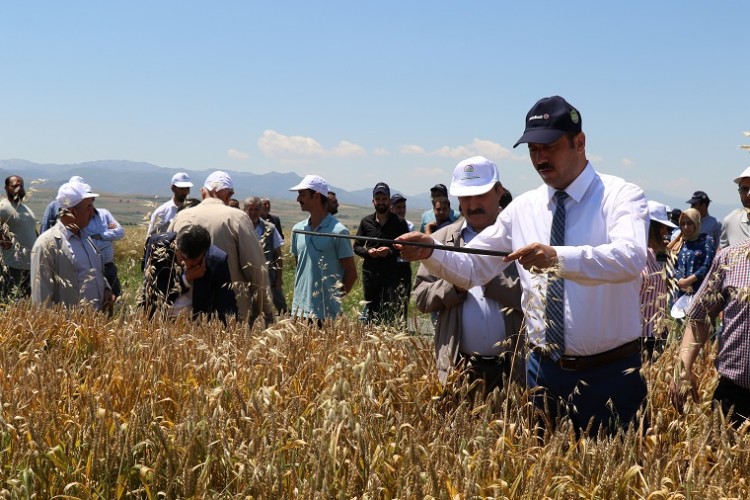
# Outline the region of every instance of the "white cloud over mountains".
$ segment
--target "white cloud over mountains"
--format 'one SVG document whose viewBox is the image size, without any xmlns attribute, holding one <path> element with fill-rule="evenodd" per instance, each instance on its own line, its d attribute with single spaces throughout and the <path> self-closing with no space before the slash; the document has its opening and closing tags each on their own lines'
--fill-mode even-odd
<svg viewBox="0 0 750 500">
<path fill-rule="evenodd" d="M 243 160 L 249 158 L 250 154 L 234 149 L 229 149 L 227 152 L 227 156 L 230 158 L 239 160 Z"/>
</svg>

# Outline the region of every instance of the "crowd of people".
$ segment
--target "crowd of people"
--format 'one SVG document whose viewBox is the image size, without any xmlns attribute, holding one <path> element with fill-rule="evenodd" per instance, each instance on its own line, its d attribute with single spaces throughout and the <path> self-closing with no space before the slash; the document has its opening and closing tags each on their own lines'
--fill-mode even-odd
<svg viewBox="0 0 750 500">
<path fill-rule="evenodd" d="M 514 146 L 525 144 L 542 185 L 513 199 L 502 183 L 498 166 L 480 155 L 457 163 L 449 187 L 438 183 L 430 189 L 432 208 L 422 215 L 418 232 L 406 217 L 406 198 L 379 181 L 372 190 L 373 213 L 362 218 L 354 236 L 336 217 L 339 201 L 324 178 L 309 174 L 291 189 L 306 217 L 293 226 L 288 243 L 295 271 L 291 307 L 283 294 L 284 232 L 268 198 L 250 195 L 240 204 L 230 174 L 213 171 L 200 188 L 200 199 L 188 198 L 194 185 L 187 173 L 175 173 L 171 182 L 172 197 L 152 212 L 144 248 L 144 279 L 138 302 L 150 316 L 211 315 L 226 323 L 231 316 L 250 327 L 261 317 L 266 327 L 285 314 L 320 326 L 341 314 L 341 299 L 352 290 L 358 278 L 354 255 L 363 260 L 361 280 L 365 303 L 359 319 L 366 324 L 404 325 L 412 295 L 419 311 L 432 314 L 438 380 L 446 385 L 452 374 L 464 375 L 488 393 L 510 382 L 527 386 L 542 429 L 554 429 L 560 418 L 570 418 L 577 433 L 612 433 L 632 425 L 647 399 L 647 386 L 639 370 L 643 361 L 663 351 L 669 325 L 677 321 L 684 326 L 671 393 L 676 406 L 681 409 L 687 395 L 696 395 L 697 382 L 693 367 L 700 349 L 718 325 L 721 332 L 716 363 L 720 379 L 713 398 L 739 425 L 750 415 L 750 345 L 746 341 L 750 311 L 750 166 L 735 179 L 742 206 L 720 222 L 707 212 L 711 201 L 705 191 L 694 192 L 684 212 L 646 198 L 640 188 L 617 177 L 598 172 L 587 158 L 581 113 L 559 95 L 537 101 L 526 115 L 524 132 Z M 42 217 L 39 234 L 33 212 L 24 203 L 24 180 L 15 174 L 4 181 L 7 197 L 0 202 L 0 241 L 3 251 L 3 293 L 6 298 L 29 296 L 33 305 L 86 305 L 110 314 L 121 292 L 112 244 L 125 232 L 109 211 L 94 205 L 98 196 L 80 176 L 63 183 Z M 410 261 L 421 261 L 414 281 Z M 451 208 L 449 194 L 459 200 L 458 211 Z"/>
</svg>

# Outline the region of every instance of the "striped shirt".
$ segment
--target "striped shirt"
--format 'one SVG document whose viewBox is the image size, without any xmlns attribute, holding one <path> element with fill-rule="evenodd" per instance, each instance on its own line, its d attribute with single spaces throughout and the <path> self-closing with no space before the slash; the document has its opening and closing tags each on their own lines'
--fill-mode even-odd
<svg viewBox="0 0 750 500">
<path fill-rule="evenodd" d="M 667 294 L 666 271 L 666 262 L 659 262 L 653 250 L 649 247 L 647 256 L 646 267 L 642 270 L 641 300 L 642 322 L 642 337 L 662 336 L 667 329 L 666 320 Z"/>
<path fill-rule="evenodd" d="M 703 284 L 696 294 L 692 304 L 686 311 L 686 316 L 691 319 L 700 320 L 708 317 L 715 318 L 722 309 L 724 313 L 724 329 L 719 340 L 719 349 L 716 359 L 716 368 L 720 375 L 730 380 L 739 386 L 750 390 L 750 322 L 750 240 L 721 250 L 716 257 Z"/>
</svg>

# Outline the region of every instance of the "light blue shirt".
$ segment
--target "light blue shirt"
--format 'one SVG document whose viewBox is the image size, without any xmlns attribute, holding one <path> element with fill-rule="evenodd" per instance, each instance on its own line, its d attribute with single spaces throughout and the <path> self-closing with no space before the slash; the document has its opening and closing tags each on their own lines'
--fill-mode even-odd
<svg viewBox="0 0 750 500">
<path fill-rule="evenodd" d="M 114 262 L 114 246 L 112 242 L 124 238 L 124 230 L 108 210 L 101 208 L 96 208 L 93 217 L 86 228 L 86 232 L 91 238 L 101 254 L 105 264 Z M 109 228 L 110 224 L 114 224 L 115 227 Z"/>
<path fill-rule="evenodd" d="M 420 232 L 425 232 L 426 225 L 436 221 L 434 210 L 431 209 L 424 212 L 421 219 Z M 451 209 L 448 222 L 445 223 L 436 229 L 439 229 L 457 220 L 460 215 Z"/>
<path fill-rule="evenodd" d="M 340 260 L 354 255 L 351 243 L 347 239 L 322 236 L 300 235 L 292 232 L 291 250 L 297 261 L 295 276 L 294 297 L 291 310 L 293 315 L 307 317 L 314 317 L 319 319 L 334 318 L 340 313 L 340 284 L 344 274 L 344 268 Z M 318 227 L 312 229 L 309 218 L 296 224 L 293 229 L 323 233 L 349 234 L 347 228 L 328 213 Z"/>
</svg>

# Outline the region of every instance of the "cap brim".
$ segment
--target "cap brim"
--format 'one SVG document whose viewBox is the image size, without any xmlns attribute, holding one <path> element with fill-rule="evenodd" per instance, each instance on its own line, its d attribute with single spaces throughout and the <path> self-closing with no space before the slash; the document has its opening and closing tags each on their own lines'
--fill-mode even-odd
<svg viewBox="0 0 750 500">
<path fill-rule="evenodd" d="M 374 192 L 373 190 L 373 195 L 378 194 L 385 194 L 390 197 L 390 192 L 385 190 L 375 190 Z"/>
<path fill-rule="evenodd" d="M 99 197 L 100 195 L 96 193 L 87 193 L 82 196 L 82 199 L 93 198 Z"/>
<path fill-rule="evenodd" d="M 532 129 L 524 133 L 518 141 L 514 144 L 513 149 L 522 143 L 528 143 L 549 144 L 557 140 L 564 135 L 564 132 L 559 130 L 543 129 Z"/>
<path fill-rule="evenodd" d="M 674 229 L 677 229 L 675 228 L 679 227 L 670 221 L 667 221 L 658 219 L 651 217 L 650 216 L 650 220 Z"/>
<path fill-rule="evenodd" d="M 195 185 L 193 183 L 189 182 L 175 182 L 177 183 L 173 183 L 172 185 L 179 188 L 187 188 L 192 187 Z"/>
<path fill-rule="evenodd" d="M 290 188 L 289 187 L 289 191 L 299 191 L 307 189 L 312 189 L 302 184 L 299 184 L 295 186 Z"/>
<path fill-rule="evenodd" d="M 484 194 L 490 191 L 496 182 L 492 181 L 491 183 L 483 185 L 477 186 L 463 186 L 457 187 L 451 186 L 450 191 L 450 195 L 455 197 L 476 196 Z"/>
</svg>

